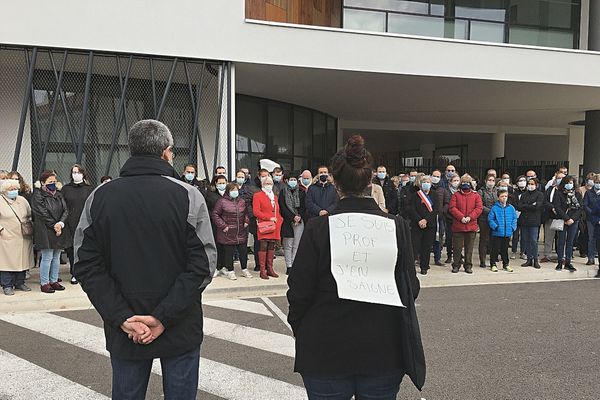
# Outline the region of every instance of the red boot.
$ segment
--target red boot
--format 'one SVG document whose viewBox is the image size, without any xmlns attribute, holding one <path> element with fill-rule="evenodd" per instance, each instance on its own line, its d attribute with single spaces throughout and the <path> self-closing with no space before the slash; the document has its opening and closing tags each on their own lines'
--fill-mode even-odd
<svg viewBox="0 0 600 400">
<path fill-rule="evenodd" d="M 259 260 L 259 262 L 260 278 L 268 280 L 269 279 L 266 268 L 267 258 L 267 251 L 265 250 L 259 250 L 258 254 Z"/>
<path fill-rule="evenodd" d="M 266 268 L 268 276 L 276 278 L 280 277 L 279 276 L 275 271 L 273 265 L 274 258 L 275 254 L 275 249 L 269 249 L 268 251 L 267 249 L 266 260 Z"/>
</svg>

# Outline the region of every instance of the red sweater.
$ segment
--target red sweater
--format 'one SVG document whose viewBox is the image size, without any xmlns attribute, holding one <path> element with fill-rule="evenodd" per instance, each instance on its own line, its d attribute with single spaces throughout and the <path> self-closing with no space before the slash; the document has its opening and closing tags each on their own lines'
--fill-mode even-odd
<svg viewBox="0 0 600 400">
<path fill-rule="evenodd" d="M 271 201 L 267 195 L 262 190 L 254 194 L 252 204 L 254 216 L 257 218 L 257 223 L 268 221 L 273 217 L 277 218 L 277 225 L 276 230 L 272 233 L 263 235 L 258 231 L 258 240 L 280 240 L 280 233 L 283 220 L 280 213 L 278 202 L 278 196 L 274 194 L 274 200 L 275 208 L 272 207 Z"/>
<path fill-rule="evenodd" d="M 483 206 L 481 198 L 477 192 L 471 191 L 465 193 L 461 190 L 456 192 L 450 199 L 448 210 L 453 219 L 452 232 L 476 232 L 478 228 L 477 218 L 482 214 Z M 466 224 L 462 223 L 462 217 L 470 217 L 470 221 Z"/>
</svg>

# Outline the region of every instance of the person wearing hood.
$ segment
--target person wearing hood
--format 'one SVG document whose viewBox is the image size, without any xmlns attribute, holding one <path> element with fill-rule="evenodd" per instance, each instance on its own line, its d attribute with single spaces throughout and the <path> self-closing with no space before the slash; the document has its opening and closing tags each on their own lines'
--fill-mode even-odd
<svg viewBox="0 0 600 400">
<path fill-rule="evenodd" d="M 554 211 L 555 219 L 564 221 L 564 228 L 558 232 L 558 245 L 557 249 L 558 259 L 558 263 L 555 269 L 558 270 L 565 269 L 573 272 L 577 269 L 572 265 L 573 253 L 573 246 L 578 228 L 578 224 L 583 212 L 583 200 L 580 193 L 577 189 L 577 179 L 572 176 L 568 176 L 562 179 L 552 200 L 552 206 Z"/>
<path fill-rule="evenodd" d="M 63 187 L 61 191 L 67 205 L 69 215 L 66 224 L 65 235 L 69 235 L 69 241 L 72 245 L 75 232 L 87 199 L 94 189 L 90 183 L 85 168 L 78 164 L 74 164 L 71 169 L 71 181 Z M 77 284 L 78 282 L 73 272 L 74 258 L 73 245 L 65 249 L 70 264 L 71 284 Z"/>
<path fill-rule="evenodd" d="M 0 283 L 5 295 L 14 295 L 14 290 L 23 291 L 32 291 L 25 283 L 26 271 L 33 267 L 34 263 L 32 235 L 32 212 L 28 201 L 23 197 L 19 195 L 20 184 L 18 180 L 7 179 L 0 182 Z"/>
<path fill-rule="evenodd" d="M 243 278 L 253 278 L 252 274 L 247 270 L 247 254 L 248 234 L 249 218 L 245 201 L 240 194 L 240 186 L 236 183 L 229 183 L 222 198 L 218 200 L 211 214 L 211 219 L 215 227 L 216 236 L 215 237 L 216 243 L 221 246 L 224 253 L 223 258 L 225 267 L 221 270 L 221 274 L 231 280 L 236 280 L 233 262 L 236 249 L 239 255 Z"/>
<path fill-rule="evenodd" d="M 508 201 L 509 196 L 508 190 L 502 189 L 497 192 L 498 200 L 492 207 L 488 215 L 488 222 L 491 234 L 491 251 L 490 256 L 491 262 L 490 268 L 492 272 L 499 272 L 496 264 L 499 256 L 502 258 L 502 269 L 508 272 L 514 272 L 509 263 L 509 258 L 508 251 L 510 238 L 517 228 L 517 214 L 516 210 Z"/>
<path fill-rule="evenodd" d="M 473 178 L 468 174 L 461 176 L 460 189 L 452 197 L 449 204 L 449 212 L 453 219 L 452 227 L 453 235 L 453 248 L 454 260 L 452 266 L 452 273 L 458 273 L 461 266 L 461 258 L 459 255 L 464 251 L 464 269 L 466 273 L 472 274 L 472 256 L 475 240 L 476 233 L 478 229 L 477 221 L 483 211 L 483 207 L 482 200 L 478 193 L 473 190 Z"/>
<path fill-rule="evenodd" d="M 317 177 L 318 176 L 317 182 L 310 186 L 307 192 L 306 199 L 307 216 L 309 219 L 320 216 L 329 215 L 333 210 L 337 204 L 338 200 L 338 195 L 336 189 L 330 180 L 328 167 L 324 166 L 320 166 L 318 169 Z"/>
<path fill-rule="evenodd" d="M 303 233 L 305 224 L 305 192 L 299 188 L 297 175 L 293 174 L 285 177 L 286 186 L 281 191 L 279 195 L 279 204 L 283 221 L 281 232 L 282 241 L 286 266 L 286 275 L 289 275 L 298 249 L 299 243 Z"/>
<path fill-rule="evenodd" d="M 496 186 L 496 181 L 495 170 L 490 169 L 488 172 L 494 171 L 494 174 L 488 174 L 482 186 L 479 190 L 478 193 L 482 199 L 483 211 L 478 220 L 480 233 L 479 242 L 479 250 L 480 268 L 487 268 L 486 261 L 487 254 L 490 253 L 490 227 L 488 223 L 488 215 L 492 207 L 498 202 L 498 196 Z"/>
<path fill-rule="evenodd" d="M 596 246 L 596 239 L 594 233 L 595 227 L 592 221 L 593 210 L 600 199 L 600 174 L 593 174 L 592 176 L 588 175 L 588 184 L 591 183 L 590 189 L 585 192 L 583 199 L 583 203 L 586 220 L 586 224 L 588 235 L 587 255 L 588 259 L 585 265 L 594 265 L 597 252 L 599 250 Z"/>
<path fill-rule="evenodd" d="M 519 222 L 522 240 L 522 248 L 527 256 L 527 261 L 520 266 L 524 267 L 532 266 L 537 269 L 541 268 L 538 258 L 538 243 L 539 231 L 542 220 L 542 215 L 544 208 L 544 194 L 537 189 L 539 182 L 535 179 L 530 179 L 527 183 L 527 190 L 514 197 L 518 198 L 517 209 L 521 214 L 519 217 Z M 520 192 L 518 189 L 515 193 Z"/>
<path fill-rule="evenodd" d="M 68 207 L 62 194 L 58 187 L 57 178 L 55 171 L 46 170 L 42 173 L 39 180 L 41 187 L 35 190 L 32 199 L 32 209 L 34 225 L 34 242 L 36 249 L 41 252 L 40 271 L 40 290 L 45 293 L 52 293 L 66 289 L 59 282 L 60 255 L 62 250 L 72 246 L 72 237 L 66 233 L 66 224 L 68 220 Z"/>
<path fill-rule="evenodd" d="M 253 199 L 253 213 L 257 221 L 257 236 L 259 243 L 259 270 L 261 279 L 278 278 L 279 276 L 276 272 L 273 265 L 276 243 L 281 240 L 281 228 L 283 221 L 280 211 L 280 207 L 278 203 L 278 198 L 273 191 L 273 180 L 270 176 L 262 181 L 262 190 L 254 194 Z"/>
<path fill-rule="evenodd" d="M 398 212 L 398 200 L 397 191 L 395 186 L 390 179 L 387 173 L 386 167 L 382 165 L 377 167 L 376 176 L 373 178 L 372 183 L 377 185 L 382 188 L 385 199 L 385 204 L 387 211 L 391 214 L 396 215 Z"/>
</svg>

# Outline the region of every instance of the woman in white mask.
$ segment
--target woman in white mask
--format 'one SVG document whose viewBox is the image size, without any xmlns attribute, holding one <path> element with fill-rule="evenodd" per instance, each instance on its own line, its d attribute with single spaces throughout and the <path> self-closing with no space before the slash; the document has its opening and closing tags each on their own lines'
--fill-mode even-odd
<svg viewBox="0 0 600 400">
<path fill-rule="evenodd" d="M 278 196 L 273 193 L 273 179 L 268 175 L 262 182 L 262 190 L 254 194 L 253 199 L 253 213 L 257 220 L 257 235 L 260 243 L 259 252 L 259 267 L 261 279 L 278 278 L 278 274 L 274 270 L 273 263 L 275 252 L 275 245 L 281 238 L 281 234 L 282 219 L 278 202 Z"/>
<path fill-rule="evenodd" d="M 87 199 L 94 189 L 90 184 L 85 168 L 78 164 L 74 164 L 71 169 L 71 181 L 63 187 L 61 191 L 67 205 L 68 213 L 68 218 L 66 222 L 65 232 L 68 245 L 65 250 L 69 259 L 71 278 L 71 284 L 79 283 L 73 273 L 74 256 L 73 245 L 73 238 Z"/>
</svg>

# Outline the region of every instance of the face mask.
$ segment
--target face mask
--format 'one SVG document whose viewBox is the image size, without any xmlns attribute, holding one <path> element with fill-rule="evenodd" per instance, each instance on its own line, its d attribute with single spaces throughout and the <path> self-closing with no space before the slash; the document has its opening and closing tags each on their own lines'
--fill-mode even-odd
<svg viewBox="0 0 600 400">
<path fill-rule="evenodd" d="M 56 191 L 57 187 L 56 188 L 56 183 L 49 183 L 51 184 L 46 184 L 46 188 L 50 191 Z"/>
<path fill-rule="evenodd" d="M 567 190 L 572 190 L 574 186 L 572 183 L 568 183 L 564 185 L 564 188 Z"/>
<path fill-rule="evenodd" d="M 487 182 L 486 185 L 487 188 L 490 189 L 494 188 L 495 187 L 495 183 L 491 182 Z"/>
<path fill-rule="evenodd" d="M 432 176 L 431 179 L 433 184 L 437 184 L 439 183 L 441 179 L 440 177 Z"/>
<path fill-rule="evenodd" d="M 423 191 L 429 191 L 431 188 L 431 183 L 427 182 L 423 182 L 425 183 L 422 183 L 421 187 Z"/>
<path fill-rule="evenodd" d="M 452 188 L 457 189 L 459 186 L 459 182 L 452 182 L 450 185 Z"/>
<path fill-rule="evenodd" d="M 265 181 L 267 177 L 265 176 L 261 176 L 259 179 L 261 183 Z"/>
<path fill-rule="evenodd" d="M 320 181 L 324 183 L 327 182 L 328 176 L 328 174 L 321 174 L 319 178 Z"/>
<path fill-rule="evenodd" d="M 503 178 L 502 181 L 503 183 L 508 184 L 510 182 L 510 178 Z"/>
<path fill-rule="evenodd" d="M 193 181 L 194 177 L 194 173 L 186 173 L 185 175 L 185 179 L 189 182 Z"/>
<path fill-rule="evenodd" d="M 378 171 L 377 176 L 379 180 L 384 180 L 386 176 L 386 173 L 384 172 L 379 172 Z"/>
<path fill-rule="evenodd" d="M 302 184 L 305 186 L 309 186 L 309 185 L 311 181 L 310 179 L 306 178 L 302 178 Z"/>
<path fill-rule="evenodd" d="M 522 189 L 526 187 L 527 185 L 526 181 L 519 181 L 518 183 L 517 181 L 517 186 Z"/>
<path fill-rule="evenodd" d="M 449 180 L 453 175 L 454 177 L 454 172 L 446 172 L 446 176 Z"/>
<path fill-rule="evenodd" d="M 233 199 L 237 198 L 239 194 L 239 191 L 235 190 L 237 191 L 231 191 L 229 192 L 229 196 Z"/>
<path fill-rule="evenodd" d="M 290 180 L 288 181 L 288 185 L 291 189 L 295 189 L 297 186 L 297 181 L 295 180 Z"/>
<path fill-rule="evenodd" d="M 401 186 L 404 187 L 407 185 L 408 181 L 401 181 Z"/>
<path fill-rule="evenodd" d="M 282 178 L 282 176 L 280 175 L 274 175 L 274 182 L 280 182 Z"/>
<path fill-rule="evenodd" d="M 528 185 L 527 188 L 529 191 L 534 191 L 536 190 L 536 186 L 534 185 Z"/>
<path fill-rule="evenodd" d="M 9 190 L 11 191 L 7 191 L 7 197 L 12 200 L 15 200 L 18 196 L 19 191 L 17 190 Z"/>
<path fill-rule="evenodd" d="M 74 183 L 78 184 L 83 182 L 83 174 L 79 173 L 73 173 L 72 176 Z"/>
<path fill-rule="evenodd" d="M 236 183 L 241 186 L 242 185 L 245 183 L 245 178 L 238 178 L 240 177 L 236 178 Z"/>
<path fill-rule="evenodd" d="M 273 189 L 273 186 L 271 185 L 265 185 L 267 186 L 263 186 L 263 191 L 267 193 L 272 193 Z"/>
<path fill-rule="evenodd" d="M 216 188 L 221 192 L 225 191 L 226 185 L 227 184 L 216 184 Z"/>
<path fill-rule="evenodd" d="M 410 176 L 409 179 L 410 182 L 413 183 L 416 181 L 416 176 Z"/>
<path fill-rule="evenodd" d="M 556 178 L 555 180 L 555 184 L 556 186 L 560 185 L 560 184 L 562 180 L 562 178 Z"/>
<path fill-rule="evenodd" d="M 595 182 L 594 187 L 596 190 L 600 190 L 600 183 L 596 183 Z"/>
<path fill-rule="evenodd" d="M 591 186 L 595 185 L 594 184 L 593 180 L 588 180 L 587 183 L 587 185 L 591 187 Z"/>
<path fill-rule="evenodd" d="M 469 191 L 473 188 L 472 187 L 470 183 L 462 183 L 461 185 L 461 189 L 464 191 Z"/>
<path fill-rule="evenodd" d="M 500 185 L 499 190 L 503 190 L 507 191 L 508 189 L 508 187 L 502 186 L 501 187 Z"/>
</svg>

